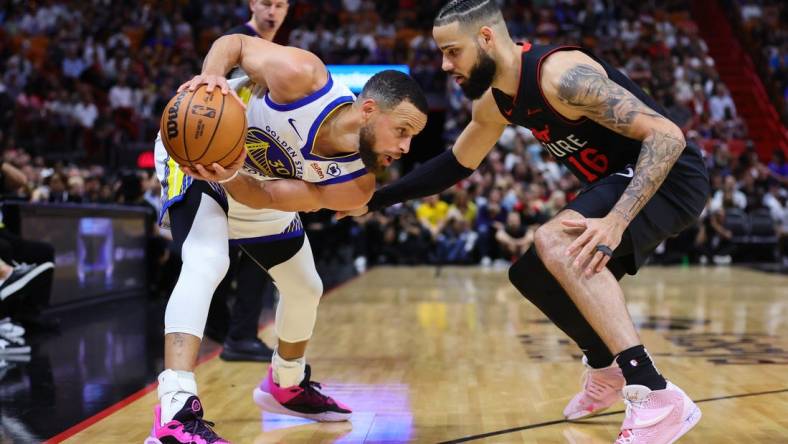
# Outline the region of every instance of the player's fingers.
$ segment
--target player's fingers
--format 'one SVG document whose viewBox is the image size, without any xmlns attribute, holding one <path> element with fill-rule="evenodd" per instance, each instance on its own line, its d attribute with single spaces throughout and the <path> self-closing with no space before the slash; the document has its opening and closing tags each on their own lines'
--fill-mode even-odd
<svg viewBox="0 0 788 444">
<path fill-rule="evenodd" d="M 211 93 L 216 85 L 216 81 L 215 78 L 208 78 L 206 82 L 205 83 L 207 84 L 206 91 L 207 93 Z"/>
<path fill-rule="evenodd" d="M 211 173 L 209 172 L 207 168 L 200 164 L 195 164 L 195 168 L 203 179 L 211 179 L 213 178 Z"/>
<path fill-rule="evenodd" d="M 597 271 L 599 265 L 605 256 L 601 251 L 597 251 L 593 256 L 586 269 L 586 277 L 589 278 Z"/>
<path fill-rule="evenodd" d="M 221 176 L 226 173 L 226 172 L 225 168 L 221 166 L 221 165 L 215 162 L 211 164 L 211 166 L 216 176 Z"/>
<path fill-rule="evenodd" d="M 247 154 L 246 149 L 241 149 L 239 154 L 234 163 L 243 164 L 247 156 Z"/>
<path fill-rule="evenodd" d="M 601 272 L 606 266 L 609 261 L 610 261 L 611 257 L 607 255 L 604 255 L 604 256 L 597 267 L 596 272 L 597 273 Z"/>
<path fill-rule="evenodd" d="M 564 233 L 578 235 L 585 231 L 585 227 L 573 227 L 565 226 L 561 229 Z"/>
<path fill-rule="evenodd" d="M 191 80 L 190 80 L 183 83 L 178 87 L 177 92 L 179 93 L 186 89 L 186 88 L 190 87 L 191 83 Z"/>
<path fill-rule="evenodd" d="M 587 226 L 587 221 L 583 219 L 576 220 L 572 220 L 566 219 L 568 220 L 563 220 L 562 219 L 561 224 L 569 228 L 586 228 Z"/>
<path fill-rule="evenodd" d="M 189 88 L 188 86 L 189 91 L 193 91 L 197 89 L 198 88 L 200 84 L 204 83 L 204 81 L 203 77 L 198 75 L 199 76 L 195 76 L 192 80 L 188 82 L 189 84 Z"/>
<path fill-rule="evenodd" d="M 587 240 L 582 249 L 578 255 L 575 261 L 575 267 L 580 267 L 581 264 L 589 259 L 593 254 L 595 250 L 596 243 L 596 236 L 592 236 Z"/>
<path fill-rule="evenodd" d="M 335 218 L 336 220 L 340 220 L 348 216 L 350 214 L 347 212 L 343 211 L 339 211 L 335 213 Z"/>
<path fill-rule="evenodd" d="M 234 159 L 227 169 L 234 170 L 239 170 L 243 165 L 245 161 L 246 157 L 246 151 L 242 149 L 238 156 Z"/>
<path fill-rule="evenodd" d="M 593 234 L 590 230 L 586 230 L 577 237 L 569 246 L 566 251 L 567 256 L 575 256 L 585 244 Z"/>
<path fill-rule="evenodd" d="M 220 78 L 216 80 L 216 85 L 219 86 L 223 95 L 227 95 L 229 93 L 230 89 L 227 82 L 225 78 Z"/>
<path fill-rule="evenodd" d="M 188 167 L 182 166 L 181 169 L 184 173 L 188 175 L 193 176 L 195 175 L 194 171 L 192 169 Z"/>
</svg>

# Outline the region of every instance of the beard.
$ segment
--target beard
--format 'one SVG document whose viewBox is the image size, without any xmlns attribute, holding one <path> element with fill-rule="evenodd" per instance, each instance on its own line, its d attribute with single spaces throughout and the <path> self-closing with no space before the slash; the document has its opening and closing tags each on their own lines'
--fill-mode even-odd
<svg viewBox="0 0 788 444">
<path fill-rule="evenodd" d="M 375 143 L 375 134 L 369 126 L 364 126 L 360 129 L 359 136 L 359 152 L 362 162 L 369 171 L 375 174 L 377 174 L 386 168 L 380 164 L 378 154 L 374 152 L 373 147 Z"/>
<path fill-rule="evenodd" d="M 465 81 L 459 84 L 465 96 L 471 100 L 477 100 L 491 87 L 497 68 L 496 62 L 485 52 L 478 47 L 479 59 L 471 70 L 469 75 Z"/>
</svg>

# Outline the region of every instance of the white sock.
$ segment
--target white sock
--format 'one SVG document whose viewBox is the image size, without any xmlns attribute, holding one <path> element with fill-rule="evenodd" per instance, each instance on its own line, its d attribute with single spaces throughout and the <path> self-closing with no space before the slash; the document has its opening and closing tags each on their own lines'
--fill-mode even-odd
<svg viewBox="0 0 788 444">
<path fill-rule="evenodd" d="M 197 395 L 197 387 L 194 373 L 189 372 L 166 369 L 158 377 L 159 384 L 158 389 L 158 395 L 161 407 L 161 424 L 162 426 L 173 419 L 175 415 L 185 404 L 189 397 Z"/>
<path fill-rule="evenodd" d="M 304 378 L 306 362 L 304 357 L 289 361 L 280 357 L 277 350 L 275 349 L 272 360 L 272 365 L 273 369 L 272 374 L 275 383 L 282 388 L 295 386 L 301 383 Z"/>
</svg>

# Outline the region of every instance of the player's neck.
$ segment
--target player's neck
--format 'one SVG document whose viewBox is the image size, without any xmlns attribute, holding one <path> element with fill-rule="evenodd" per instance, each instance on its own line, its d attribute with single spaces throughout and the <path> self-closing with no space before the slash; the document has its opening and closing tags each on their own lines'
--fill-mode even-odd
<svg viewBox="0 0 788 444">
<path fill-rule="evenodd" d="M 324 157 L 331 157 L 344 154 L 353 153 L 358 151 L 359 138 L 358 134 L 363 122 L 360 114 L 353 105 L 348 104 L 342 107 L 332 114 L 327 121 L 325 121 L 316 134 L 314 149 L 317 154 Z"/>
<path fill-rule="evenodd" d="M 254 30 L 259 37 L 267 41 L 273 41 L 274 37 L 275 37 L 276 31 L 272 30 L 265 32 L 260 30 L 256 24 L 254 17 L 247 22 L 247 26 Z"/>
<path fill-rule="evenodd" d="M 498 70 L 491 86 L 510 96 L 514 97 L 519 89 L 520 75 L 522 60 L 522 47 L 512 42 L 498 54 L 496 62 Z"/>
</svg>

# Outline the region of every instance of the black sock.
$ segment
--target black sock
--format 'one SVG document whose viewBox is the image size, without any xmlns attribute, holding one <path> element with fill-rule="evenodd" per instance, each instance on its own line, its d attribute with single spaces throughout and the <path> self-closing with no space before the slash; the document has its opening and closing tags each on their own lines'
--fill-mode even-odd
<svg viewBox="0 0 788 444">
<path fill-rule="evenodd" d="M 639 345 L 623 351 L 616 357 L 616 361 L 621 369 L 627 385 L 642 385 L 647 387 L 652 390 L 660 390 L 665 389 L 667 383 L 663 376 L 657 371 L 643 345 Z"/>
</svg>

